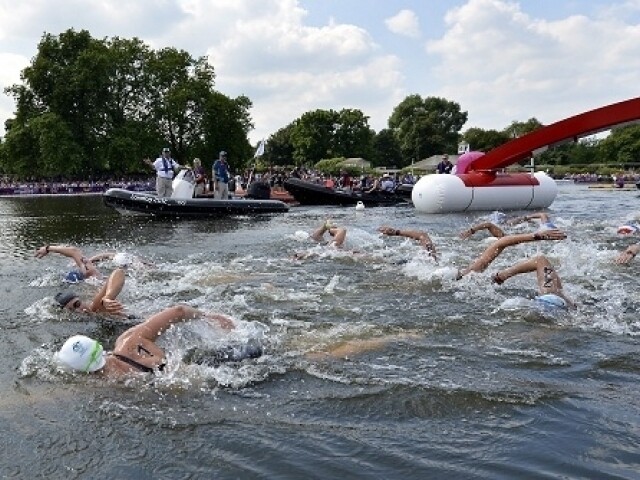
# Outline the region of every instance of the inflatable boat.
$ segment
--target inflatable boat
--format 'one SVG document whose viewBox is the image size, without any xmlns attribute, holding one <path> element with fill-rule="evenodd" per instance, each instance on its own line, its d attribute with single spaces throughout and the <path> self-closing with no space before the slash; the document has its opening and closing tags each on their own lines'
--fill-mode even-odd
<svg viewBox="0 0 640 480">
<path fill-rule="evenodd" d="M 309 182 L 296 178 L 290 178 L 284 181 L 284 188 L 302 205 L 325 205 L 348 206 L 356 205 L 360 202 L 366 206 L 390 206 L 405 203 L 410 203 L 409 193 L 404 192 L 374 192 L 370 193 L 354 192 L 345 192 L 338 189 L 328 188 L 323 185 Z"/>
<path fill-rule="evenodd" d="M 217 199 L 210 197 L 201 197 L 193 198 L 194 184 L 194 176 L 192 170 L 181 170 L 173 181 L 173 193 L 171 197 L 159 197 L 153 193 L 135 192 L 119 188 L 112 188 L 103 193 L 103 200 L 105 205 L 114 209 L 123 214 L 137 214 L 161 217 L 188 218 L 207 218 L 231 215 L 247 215 L 286 212 L 289 208 L 287 204 L 278 200 L 241 198 Z"/>
</svg>

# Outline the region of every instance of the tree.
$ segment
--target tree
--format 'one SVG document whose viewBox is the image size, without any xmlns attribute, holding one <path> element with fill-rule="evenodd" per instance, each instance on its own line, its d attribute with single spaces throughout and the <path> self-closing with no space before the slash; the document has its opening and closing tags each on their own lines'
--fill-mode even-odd
<svg viewBox="0 0 640 480">
<path fill-rule="evenodd" d="M 389 129 L 383 129 L 376 134 L 373 140 L 373 150 L 374 152 L 371 158 L 371 166 L 389 166 L 401 164 L 402 154 L 399 143 L 393 131 Z"/>
<path fill-rule="evenodd" d="M 598 148 L 599 157 L 609 163 L 626 164 L 632 163 L 636 165 L 640 163 L 640 125 L 629 125 L 615 128 L 614 127 L 609 135 L 599 143 Z"/>
<path fill-rule="evenodd" d="M 428 97 L 424 99 L 418 94 L 407 96 L 394 110 L 388 121 L 389 128 L 394 131 L 399 142 L 403 157 L 401 166 L 406 166 L 413 160 L 418 160 L 432 155 L 456 150 L 460 131 L 467 120 L 467 112 L 461 112 L 459 104 L 437 97 Z"/>
<path fill-rule="evenodd" d="M 372 154 L 372 142 L 375 134 L 368 124 L 368 117 L 363 114 L 362 111 L 355 109 L 342 109 L 338 114 L 337 122 L 334 126 L 335 128 L 332 145 L 331 152 L 335 157 L 353 158 L 353 157 L 370 158 Z"/>
<path fill-rule="evenodd" d="M 250 114 L 251 102 L 245 95 L 232 99 L 214 90 L 215 71 L 205 57 L 194 59 L 185 51 L 169 47 L 155 52 L 138 39 L 93 39 L 87 31 L 76 32 L 71 29 L 57 36 L 45 33 L 38 46 L 38 53 L 22 73 L 23 83 L 6 89 L 14 98 L 17 104 L 16 117 L 10 121 L 0 160 L 4 169 L 20 175 L 63 173 L 75 175 L 140 173 L 149 171 L 141 161 L 142 157 L 158 153 L 163 146 L 170 146 L 179 161 L 185 163 L 196 154 L 203 157 L 212 156 L 222 149 L 229 151 L 231 163 L 236 166 L 245 162 L 252 152 L 247 136 L 252 126 Z M 53 137 L 58 139 L 59 149 L 53 149 Z M 2 159 L 12 158 L 11 165 Z"/>
<path fill-rule="evenodd" d="M 293 156 L 294 149 L 291 138 L 292 131 L 294 126 L 292 123 L 275 132 L 274 134 L 269 137 L 266 143 L 265 153 L 263 157 L 265 162 L 271 165 L 287 166 L 288 165 L 296 165 Z"/>
<path fill-rule="evenodd" d="M 511 139 L 519 138 L 524 135 L 543 127 L 544 125 L 538 121 L 534 116 L 528 120 L 524 122 L 513 121 L 510 125 L 502 131 Z"/>
<path fill-rule="evenodd" d="M 338 125 L 339 114 L 333 110 L 323 110 L 319 109 L 314 111 L 304 113 L 300 118 L 294 121 L 291 133 L 291 140 L 293 147 L 293 158 L 297 165 L 308 164 L 314 164 L 322 159 L 331 157 L 334 133 Z"/>
<path fill-rule="evenodd" d="M 478 151 L 487 152 L 509 141 L 510 137 L 504 132 L 500 132 L 496 130 L 486 130 L 479 128 L 470 128 L 462 134 L 462 139 L 470 145 L 471 150 Z"/>
</svg>

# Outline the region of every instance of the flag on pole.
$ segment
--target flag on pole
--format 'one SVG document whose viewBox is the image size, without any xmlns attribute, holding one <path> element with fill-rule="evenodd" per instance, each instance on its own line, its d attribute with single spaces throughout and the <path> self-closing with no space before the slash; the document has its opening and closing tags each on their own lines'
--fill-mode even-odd
<svg viewBox="0 0 640 480">
<path fill-rule="evenodd" d="M 263 155 L 265 150 L 265 141 L 263 140 L 261 140 L 258 145 L 258 146 L 254 155 L 254 158 L 258 157 Z"/>
</svg>

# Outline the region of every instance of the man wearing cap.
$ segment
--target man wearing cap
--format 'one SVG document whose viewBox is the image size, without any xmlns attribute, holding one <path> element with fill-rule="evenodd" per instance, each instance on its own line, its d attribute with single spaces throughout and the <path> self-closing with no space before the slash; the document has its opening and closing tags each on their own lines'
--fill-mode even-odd
<svg viewBox="0 0 640 480">
<path fill-rule="evenodd" d="M 157 174 L 156 183 L 156 189 L 158 197 L 171 197 L 173 191 L 172 186 L 172 182 L 175 169 L 181 168 L 181 166 L 171 158 L 170 148 L 167 147 L 163 148 L 161 156 L 152 163 L 150 159 L 145 159 L 145 163 L 146 163 L 154 168 Z"/>
<path fill-rule="evenodd" d="M 214 162 L 212 170 L 214 181 L 214 198 L 219 199 L 228 199 L 229 194 L 228 190 L 229 174 L 227 159 L 227 152 L 222 150 L 219 154 L 219 159 Z"/>
<path fill-rule="evenodd" d="M 443 156 L 442 154 L 441 162 L 438 163 L 437 168 L 437 173 L 440 174 L 450 174 L 452 170 L 453 166 L 453 165 L 449 160 L 448 155 L 444 154 Z"/>
</svg>

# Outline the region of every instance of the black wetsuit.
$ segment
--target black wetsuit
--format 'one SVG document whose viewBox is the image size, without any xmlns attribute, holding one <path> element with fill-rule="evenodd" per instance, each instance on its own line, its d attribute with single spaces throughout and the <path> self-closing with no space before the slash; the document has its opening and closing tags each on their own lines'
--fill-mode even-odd
<svg viewBox="0 0 640 480">
<path fill-rule="evenodd" d="M 149 367 L 138 362 L 128 357 L 116 353 L 112 353 L 114 357 L 133 367 L 141 372 L 148 373 L 152 373 L 156 371 L 163 371 L 165 366 L 165 362 L 161 364 L 156 368 Z"/>
<path fill-rule="evenodd" d="M 221 349 L 209 350 L 205 350 L 198 348 L 193 348 L 186 352 L 184 359 L 185 363 L 191 363 L 209 366 L 216 366 L 226 362 L 238 362 L 247 359 L 252 359 L 260 357 L 263 353 L 262 346 L 254 342 L 246 343 L 248 344 L 235 346 L 230 345 Z"/>
</svg>

